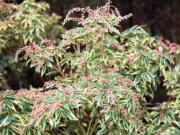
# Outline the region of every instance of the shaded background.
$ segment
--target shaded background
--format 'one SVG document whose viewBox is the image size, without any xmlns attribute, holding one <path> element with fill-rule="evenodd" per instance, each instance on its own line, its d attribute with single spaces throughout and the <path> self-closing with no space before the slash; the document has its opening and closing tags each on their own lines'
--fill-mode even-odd
<svg viewBox="0 0 180 135">
<path fill-rule="evenodd" d="M 127 28 L 134 25 L 147 25 L 146 29 L 153 35 L 162 35 L 166 38 L 174 42 L 180 42 L 180 28 L 179 30 L 180 24 L 180 0 L 110 0 L 112 1 L 112 5 L 117 6 L 121 13 L 121 15 L 125 15 L 129 13 L 133 13 L 133 17 L 132 18 L 128 20 L 126 24 L 123 24 L 124 28 Z M 54 12 L 60 15 L 64 18 L 68 11 L 69 10 L 75 7 L 83 7 L 90 6 L 91 8 L 95 8 L 102 5 L 107 1 L 105 0 L 35 0 L 38 1 L 45 1 L 49 3 L 51 7 L 51 12 Z M 17 3 L 20 3 L 24 0 L 16 0 Z M 13 1 L 11 0 L 5 0 L 8 1 Z"/>
</svg>

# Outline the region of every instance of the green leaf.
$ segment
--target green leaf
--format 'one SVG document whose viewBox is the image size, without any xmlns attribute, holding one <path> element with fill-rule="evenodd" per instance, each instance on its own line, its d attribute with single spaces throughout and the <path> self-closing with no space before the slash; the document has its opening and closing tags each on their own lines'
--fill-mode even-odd
<svg viewBox="0 0 180 135">
<path fill-rule="evenodd" d="M 96 134 L 98 135 L 102 135 L 108 132 L 110 130 L 106 128 L 107 129 L 102 129 Z"/>
<path fill-rule="evenodd" d="M 51 71 L 46 74 L 47 76 L 51 75 L 56 74 L 59 72 L 57 71 Z"/>
<path fill-rule="evenodd" d="M 57 46 L 60 47 L 61 47 L 61 46 L 63 42 L 64 41 L 60 41 Z"/>
<path fill-rule="evenodd" d="M 153 90 L 148 84 L 147 90 L 148 94 L 153 98 L 154 94 Z"/>
<path fill-rule="evenodd" d="M 53 57 L 50 56 L 49 59 L 49 61 L 54 62 Z"/>
<path fill-rule="evenodd" d="M 46 70 L 46 66 L 43 66 L 41 70 L 41 76 L 43 76 Z"/>
<path fill-rule="evenodd" d="M 104 89 L 105 87 L 102 85 L 96 82 L 93 82 L 94 86 L 100 89 Z"/>
<path fill-rule="evenodd" d="M 148 53 L 144 55 L 149 57 L 147 58 L 151 58 L 149 59 L 153 60 L 153 56 L 152 53 Z"/>
<path fill-rule="evenodd" d="M 12 124 L 10 124 L 9 127 L 10 130 L 9 131 L 13 134 L 15 135 L 15 132 L 17 135 L 20 131 L 19 127 L 15 126 Z"/>
<path fill-rule="evenodd" d="M 46 61 L 46 66 L 52 68 L 52 65 L 50 61 Z"/>
<path fill-rule="evenodd" d="M 113 109 L 112 114 L 113 119 L 116 123 L 117 118 L 118 120 L 118 115 L 117 110 Z"/>
<path fill-rule="evenodd" d="M 95 108 L 94 108 L 90 115 L 90 117 L 92 117 L 97 113 L 97 109 Z"/>
<path fill-rule="evenodd" d="M 91 104 L 91 101 L 85 97 L 83 96 L 79 96 L 79 99 L 83 102 L 89 104 Z"/>
<path fill-rule="evenodd" d="M 103 59 L 106 66 L 107 65 L 108 57 L 107 53 L 104 53 L 103 55 Z"/>
<path fill-rule="evenodd" d="M 41 135 L 40 131 L 36 131 L 35 135 Z"/>
<path fill-rule="evenodd" d="M 92 60 L 95 56 L 95 54 L 96 56 L 95 51 L 91 51 L 91 53 L 89 55 L 89 59 L 91 59 Z"/>
<path fill-rule="evenodd" d="M 160 63 L 161 65 L 165 65 L 165 60 L 162 56 L 160 59 Z"/>
<path fill-rule="evenodd" d="M 144 72 L 146 73 L 143 73 L 143 76 L 146 81 L 151 82 L 151 78 L 148 73 Z"/>
<path fill-rule="evenodd" d="M 141 60 L 141 55 L 140 54 L 138 55 L 133 59 L 133 63 L 134 63 Z"/>
<path fill-rule="evenodd" d="M 2 135 L 9 135 L 8 128 L 6 126 L 3 130 Z"/>
<path fill-rule="evenodd" d="M 16 111 L 16 110 L 13 104 L 11 103 L 7 100 L 6 99 L 5 104 L 6 106 L 11 109 L 15 111 Z"/>
<path fill-rule="evenodd" d="M 105 112 L 105 121 L 109 120 L 109 119 L 111 116 L 111 112 L 107 112 L 106 114 Z"/>
<path fill-rule="evenodd" d="M 71 120 L 78 120 L 75 115 L 71 112 L 68 105 L 67 104 L 63 104 L 64 110 L 65 115 Z"/>
<path fill-rule="evenodd" d="M 110 43 L 106 40 L 103 41 L 105 45 L 109 47 Z"/>
<path fill-rule="evenodd" d="M 64 112 L 69 119 L 72 120 L 78 120 L 73 113 L 69 110 L 64 108 Z"/>
<path fill-rule="evenodd" d="M 148 69 L 149 65 L 149 60 L 146 58 L 144 58 L 145 65 Z"/>
<path fill-rule="evenodd" d="M 141 77 L 141 75 L 136 75 L 136 76 L 134 80 L 134 81 L 137 85 L 140 81 Z"/>
<path fill-rule="evenodd" d="M 25 135 L 30 135 L 30 128 L 27 128 L 25 132 Z"/>
<path fill-rule="evenodd" d="M 7 116 L 3 119 L 1 124 L 0 127 L 2 126 L 6 126 L 6 125 L 10 124 L 13 118 L 13 115 L 9 115 Z"/>
<path fill-rule="evenodd" d="M 143 94 L 144 96 L 145 92 L 143 88 L 142 87 L 140 92 L 142 96 Z"/>
<path fill-rule="evenodd" d="M 129 125 L 126 120 L 123 120 L 123 127 L 126 129 L 128 129 Z"/>
<path fill-rule="evenodd" d="M 116 79 L 114 79 L 110 82 L 109 87 L 113 87 L 116 83 Z"/>
<path fill-rule="evenodd" d="M 123 106 L 127 103 L 124 101 L 118 101 L 120 102 L 116 103 L 116 105 L 122 105 L 120 106 L 124 105 Z"/>
<path fill-rule="evenodd" d="M 173 59 L 169 56 L 168 55 L 164 55 L 164 56 L 170 63 L 174 63 Z"/>
<path fill-rule="evenodd" d="M 81 83 L 77 86 L 80 88 L 86 85 L 88 83 L 85 81 Z"/>
<path fill-rule="evenodd" d="M 41 119 L 40 124 L 41 127 L 44 131 L 46 124 L 46 117 L 43 117 L 43 119 Z"/>
<path fill-rule="evenodd" d="M 135 129 L 137 129 L 138 131 L 139 127 L 139 123 L 136 119 L 135 124 Z"/>
</svg>

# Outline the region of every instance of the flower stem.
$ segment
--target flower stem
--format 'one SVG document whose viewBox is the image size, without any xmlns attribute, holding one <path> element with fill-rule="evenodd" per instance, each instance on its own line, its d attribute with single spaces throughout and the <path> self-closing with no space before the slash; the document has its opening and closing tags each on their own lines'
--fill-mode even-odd
<svg viewBox="0 0 180 135">
<path fill-rule="evenodd" d="M 90 128 L 92 124 L 94 117 L 92 118 L 91 119 L 88 127 L 87 134 L 88 135 L 90 131 Z"/>
<path fill-rule="evenodd" d="M 92 128 L 91 133 L 90 131 L 89 135 L 92 135 L 96 126 L 97 126 L 99 119 L 99 115 L 95 122 L 94 126 Z"/>
</svg>

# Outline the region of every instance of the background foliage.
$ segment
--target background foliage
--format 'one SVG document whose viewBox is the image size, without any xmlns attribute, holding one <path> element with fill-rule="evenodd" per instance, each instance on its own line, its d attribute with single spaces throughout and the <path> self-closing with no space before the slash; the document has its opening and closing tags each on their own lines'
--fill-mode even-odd
<svg viewBox="0 0 180 135">
<path fill-rule="evenodd" d="M 55 39 L 61 38 L 57 35 L 63 31 L 63 28 L 59 25 L 57 24 L 60 17 L 54 14 L 53 13 L 51 17 L 49 13 L 48 15 L 47 8 L 50 6 L 46 3 L 38 3 L 38 4 L 32 1 L 24 1 L 23 3 L 19 5 L 9 4 L 2 2 L 0 8 L 1 8 L 0 13 L 1 11 L 1 19 L 0 46 L 0 61 L 1 65 L 0 67 L 2 83 L 0 83 L 0 89 L 4 88 L 15 87 L 12 89 L 19 89 L 17 88 L 27 87 L 27 83 L 29 85 L 28 73 L 24 67 L 23 61 L 21 64 L 15 64 L 13 58 L 14 60 L 14 55 L 16 50 L 19 48 L 31 43 L 35 42 L 39 43 L 42 39 L 50 38 L 52 39 L 57 38 Z"/>
</svg>

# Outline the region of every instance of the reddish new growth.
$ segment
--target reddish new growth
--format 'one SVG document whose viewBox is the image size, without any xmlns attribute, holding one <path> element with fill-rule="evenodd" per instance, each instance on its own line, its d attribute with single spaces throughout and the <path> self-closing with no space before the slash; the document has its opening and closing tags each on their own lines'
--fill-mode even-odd
<svg viewBox="0 0 180 135">
<path fill-rule="evenodd" d="M 61 102 L 47 102 L 46 104 L 46 100 L 48 96 L 52 96 L 57 94 L 59 90 L 51 90 L 44 92 L 39 91 L 41 90 L 35 89 L 28 90 L 24 89 L 20 89 L 22 90 L 18 90 L 17 95 L 21 97 L 28 97 L 33 105 L 32 110 L 32 112 L 30 114 L 30 118 L 29 125 L 33 124 L 34 122 L 36 126 L 37 125 L 38 125 L 42 119 L 45 114 L 47 114 L 47 118 L 51 116 L 54 112 L 56 110 L 61 106 Z"/>
<path fill-rule="evenodd" d="M 0 4 L 3 8 L 7 8 L 11 10 L 15 9 L 15 7 L 14 7 L 10 4 L 4 2 L 0 2 Z"/>
<path fill-rule="evenodd" d="M 109 106 L 105 107 L 104 109 L 100 110 L 100 114 L 108 112 L 111 110 L 111 107 Z"/>
<path fill-rule="evenodd" d="M 118 29 L 114 26 L 116 26 L 122 21 L 132 16 L 132 14 L 121 16 L 117 8 L 114 7 L 110 5 L 110 0 L 108 0 L 108 1 L 105 6 L 100 7 L 95 10 L 90 9 L 89 7 L 83 8 L 75 8 L 69 11 L 63 23 L 64 26 L 68 21 L 76 21 L 79 25 L 83 26 L 85 30 L 83 31 L 82 31 L 78 29 L 71 29 L 65 32 L 65 34 L 72 35 L 69 37 L 67 37 L 62 46 L 63 47 L 64 47 L 71 44 L 72 42 L 72 37 L 74 36 L 77 38 L 79 34 L 81 37 L 87 35 L 92 34 L 97 41 L 98 43 L 99 39 L 102 39 L 104 34 L 105 33 L 115 33 L 119 34 L 120 33 Z M 71 15 L 72 14 L 76 12 L 80 12 L 81 13 L 81 17 L 80 18 L 74 17 L 70 17 Z M 82 42 L 83 45 L 84 43 L 84 41 L 80 41 Z M 106 28 L 108 29 L 103 29 Z"/>
<path fill-rule="evenodd" d="M 101 114 L 102 113 L 109 111 L 113 105 L 115 107 L 116 102 L 118 101 L 121 96 L 126 95 L 130 95 L 131 99 L 131 100 L 133 107 L 135 107 L 139 100 L 140 99 L 141 101 L 145 101 L 145 98 L 139 93 L 137 93 L 141 91 L 140 90 L 136 84 L 132 81 L 124 78 L 117 78 L 116 82 L 117 84 L 115 85 L 119 87 L 119 91 L 121 91 L 121 94 L 119 96 L 114 94 L 115 93 L 117 93 L 112 89 L 114 88 L 108 88 L 104 90 L 106 98 L 110 97 L 111 98 L 111 102 L 108 106 L 101 110 Z M 134 90 L 129 90 L 128 86 L 129 87 L 133 87 L 132 86 L 136 88 L 137 92 L 132 91 Z M 108 87 L 108 84 L 105 83 L 104 86 Z M 98 94 L 103 90 L 99 90 L 100 91 L 96 93 Z M 118 105 L 117 108 L 118 110 Z"/>
<path fill-rule="evenodd" d="M 32 57 L 33 56 L 35 52 L 40 52 L 41 50 L 41 49 L 38 45 L 34 44 L 28 46 L 26 46 L 22 48 L 21 48 L 17 51 L 15 55 L 15 59 L 14 59 L 16 63 L 18 60 L 19 53 L 20 55 L 22 52 L 26 52 L 28 55 L 25 57 L 23 58 L 26 59 L 29 57 Z"/>
<path fill-rule="evenodd" d="M 40 122 L 45 115 L 47 116 L 47 118 L 51 117 L 54 112 L 61 107 L 62 103 L 76 104 L 75 103 L 75 101 L 73 99 L 74 91 L 72 87 L 65 87 L 60 84 L 55 83 L 51 82 L 46 82 L 45 84 L 45 88 L 46 87 L 49 89 L 49 87 L 53 87 L 54 88 L 47 91 L 43 92 L 42 93 L 41 89 L 33 89 L 29 90 L 25 89 L 18 90 L 17 95 L 20 97 L 24 97 L 29 98 L 31 103 L 33 104 L 32 111 L 30 114 L 30 118 L 29 125 L 33 124 L 34 122 L 35 126 L 39 125 Z M 55 100 L 56 95 L 60 94 L 61 92 L 62 96 L 61 100 L 57 99 L 57 102 L 55 102 L 47 101 L 47 97 L 51 97 Z"/>
<path fill-rule="evenodd" d="M 171 43 L 169 40 L 165 40 L 165 42 L 161 41 L 158 43 L 160 44 L 167 48 L 171 49 L 170 50 L 173 54 L 177 54 L 177 48 L 179 48 L 180 50 L 180 45 L 175 43 Z"/>
<path fill-rule="evenodd" d="M 157 50 L 152 50 L 152 54 L 159 55 L 161 58 L 163 55 L 163 53 L 162 53 Z"/>
<path fill-rule="evenodd" d="M 24 58 L 26 61 L 29 57 L 31 59 L 31 63 L 35 63 L 37 64 L 39 68 L 38 67 L 38 72 L 40 72 L 40 70 L 43 66 L 45 62 L 45 60 L 49 59 L 49 58 L 51 54 L 50 52 L 44 52 L 42 48 L 41 48 L 36 44 L 33 44 L 29 45 L 19 49 L 16 53 L 15 56 L 15 62 L 17 62 L 19 54 L 22 54 L 20 53 L 25 52 Z M 46 40 L 44 41 L 48 42 L 53 43 L 48 40 Z M 39 53 L 41 54 L 37 56 L 34 54 L 37 54 Z M 50 46 L 49 48 L 51 48 Z"/>
<path fill-rule="evenodd" d="M 75 8 L 69 11 L 63 23 L 64 24 L 69 21 L 77 21 L 79 25 L 80 24 L 84 24 L 88 22 L 85 22 L 89 20 L 94 20 L 94 22 L 99 23 L 99 22 L 104 24 L 105 26 L 109 28 L 110 32 L 114 32 L 119 33 L 119 31 L 113 27 L 111 26 L 110 25 L 106 19 L 109 19 L 109 17 L 112 17 L 114 23 L 118 23 L 132 16 L 132 14 L 127 15 L 125 16 L 121 16 L 120 13 L 117 8 L 113 7 L 115 9 L 113 10 L 111 9 L 110 0 L 108 0 L 108 1 L 105 6 L 100 7 L 95 10 L 90 9 L 89 7 L 83 8 Z M 69 16 L 75 12 L 82 12 L 82 14 L 81 18 L 77 18 L 71 17 Z M 88 13 L 88 17 L 86 19 L 85 17 L 85 13 Z"/>
<path fill-rule="evenodd" d="M 62 85 L 58 84 L 56 84 L 57 89 L 62 92 L 64 92 L 64 93 L 68 98 L 68 103 L 72 104 L 76 101 L 73 100 L 74 90 L 72 87 L 63 87 Z"/>
<path fill-rule="evenodd" d="M 160 112 L 160 121 L 164 115 L 164 112 Z"/>
<path fill-rule="evenodd" d="M 133 59 L 130 57 L 126 56 L 126 57 L 129 62 L 129 64 L 133 64 Z"/>
<path fill-rule="evenodd" d="M 168 106 L 164 106 L 164 110 L 168 110 Z"/>
</svg>

